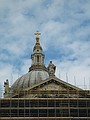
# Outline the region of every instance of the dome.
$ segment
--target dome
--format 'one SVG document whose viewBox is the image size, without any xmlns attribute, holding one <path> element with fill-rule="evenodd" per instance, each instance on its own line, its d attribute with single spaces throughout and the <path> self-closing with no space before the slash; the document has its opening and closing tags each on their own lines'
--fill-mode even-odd
<svg viewBox="0 0 90 120">
<path fill-rule="evenodd" d="M 46 79 L 50 77 L 49 76 L 48 72 L 47 72 L 43 70 L 35 70 L 31 71 L 17 79 L 13 85 L 11 86 L 11 90 L 19 90 L 27 88 L 32 86 L 37 83 L 41 82 L 41 81 Z"/>
<path fill-rule="evenodd" d="M 45 66 L 44 61 L 45 55 L 43 54 L 43 50 L 41 46 L 39 41 L 39 37 L 40 33 L 38 32 L 35 33 L 36 37 L 36 42 L 33 49 L 33 53 L 31 55 L 32 62 L 29 68 L 29 69 L 28 73 L 18 78 L 9 89 L 9 83 L 6 82 L 5 86 L 5 90 L 4 97 L 12 97 L 18 93 L 16 92 L 20 92 L 28 88 L 30 88 L 34 86 L 34 85 L 39 83 L 44 80 L 50 77 L 51 76 L 53 76 L 55 72 L 55 67 L 51 62 L 48 67 Z"/>
<path fill-rule="evenodd" d="M 44 56 L 41 45 L 40 46 L 39 37 L 40 33 L 38 32 L 35 33 L 36 37 L 36 42 L 33 50 L 33 54 L 31 55 L 32 63 L 30 69 L 29 67 L 29 72 L 26 74 L 17 79 L 13 85 L 11 87 L 11 91 L 19 90 L 23 90 L 32 86 L 35 84 L 40 83 L 41 81 L 46 79 L 50 77 L 49 76 L 48 69 L 45 67 L 44 62 Z"/>
</svg>

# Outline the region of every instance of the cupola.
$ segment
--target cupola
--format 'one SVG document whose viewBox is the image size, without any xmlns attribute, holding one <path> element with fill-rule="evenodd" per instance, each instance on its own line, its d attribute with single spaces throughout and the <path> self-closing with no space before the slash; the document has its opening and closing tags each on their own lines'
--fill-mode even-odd
<svg viewBox="0 0 90 120">
<path fill-rule="evenodd" d="M 33 49 L 33 54 L 31 55 L 32 63 L 30 69 L 29 67 L 29 72 L 34 69 L 34 70 L 37 69 L 43 69 L 47 71 L 46 66 L 45 68 L 44 61 L 45 55 L 43 53 L 42 47 L 41 47 L 39 39 L 40 39 L 39 36 L 40 34 L 41 36 L 41 33 L 37 31 L 36 33 L 35 31 L 36 38 L 36 42 Z"/>
</svg>

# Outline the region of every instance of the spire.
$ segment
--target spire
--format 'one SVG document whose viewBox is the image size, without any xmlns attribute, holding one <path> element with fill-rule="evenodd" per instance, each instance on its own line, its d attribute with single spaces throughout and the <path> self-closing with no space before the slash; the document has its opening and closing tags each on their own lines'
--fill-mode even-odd
<svg viewBox="0 0 90 120">
<path fill-rule="evenodd" d="M 34 34 L 36 35 L 36 45 L 40 45 L 39 40 L 39 35 L 40 35 L 42 34 L 38 31 L 37 30 Z"/>
<path fill-rule="evenodd" d="M 39 41 L 39 35 L 41 35 L 41 33 L 37 31 L 38 32 L 33 33 L 36 35 L 36 42 L 33 49 L 33 54 L 31 55 L 32 63 L 31 68 L 30 66 L 29 71 L 33 70 L 34 68 L 34 70 L 37 69 L 45 69 L 46 70 L 44 63 L 44 59 L 45 55 L 44 56 L 43 51 Z"/>
<path fill-rule="evenodd" d="M 34 34 L 36 35 L 36 39 L 40 37 L 38 36 L 42 34 L 38 31 L 37 30 Z"/>
<path fill-rule="evenodd" d="M 40 45 L 39 39 L 39 35 L 41 35 L 41 33 L 37 31 L 34 33 L 36 36 L 36 41 L 33 51 L 34 52 L 40 51 L 39 52 L 41 51 L 42 53 L 42 47 Z"/>
</svg>

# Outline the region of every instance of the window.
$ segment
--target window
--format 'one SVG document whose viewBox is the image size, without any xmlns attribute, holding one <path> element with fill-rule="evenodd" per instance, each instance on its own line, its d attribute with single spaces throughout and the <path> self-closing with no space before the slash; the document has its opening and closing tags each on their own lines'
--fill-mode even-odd
<svg viewBox="0 0 90 120">
<path fill-rule="evenodd" d="M 37 55 L 37 62 L 39 62 L 39 55 Z"/>
</svg>

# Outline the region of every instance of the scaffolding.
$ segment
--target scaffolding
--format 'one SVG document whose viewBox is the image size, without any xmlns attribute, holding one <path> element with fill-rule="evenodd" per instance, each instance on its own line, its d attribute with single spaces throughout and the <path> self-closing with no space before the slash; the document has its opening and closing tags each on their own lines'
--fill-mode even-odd
<svg viewBox="0 0 90 120">
<path fill-rule="evenodd" d="M 47 91 L 43 90 L 39 91 L 35 90 L 30 90 L 32 91 L 18 91 L 18 93 L 14 96 L 12 96 L 16 98 L 1 98 L 0 101 L 0 119 L 2 120 L 6 120 L 10 119 L 19 120 L 19 119 L 21 120 L 25 119 L 30 120 L 66 120 L 90 120 L 90 91 L 86 90 L 79 90 L 81 91 L 71 90 L 64 91 L 56 90 L 55 91 L 45 90 Z M 28 94 L 33 94 L 33 98 L 29 98 L 25 97 Z M 24 98 L 19 98 L 23 95 L 21 94 L 25 94 L 24 96 Z"/>
</svg>

